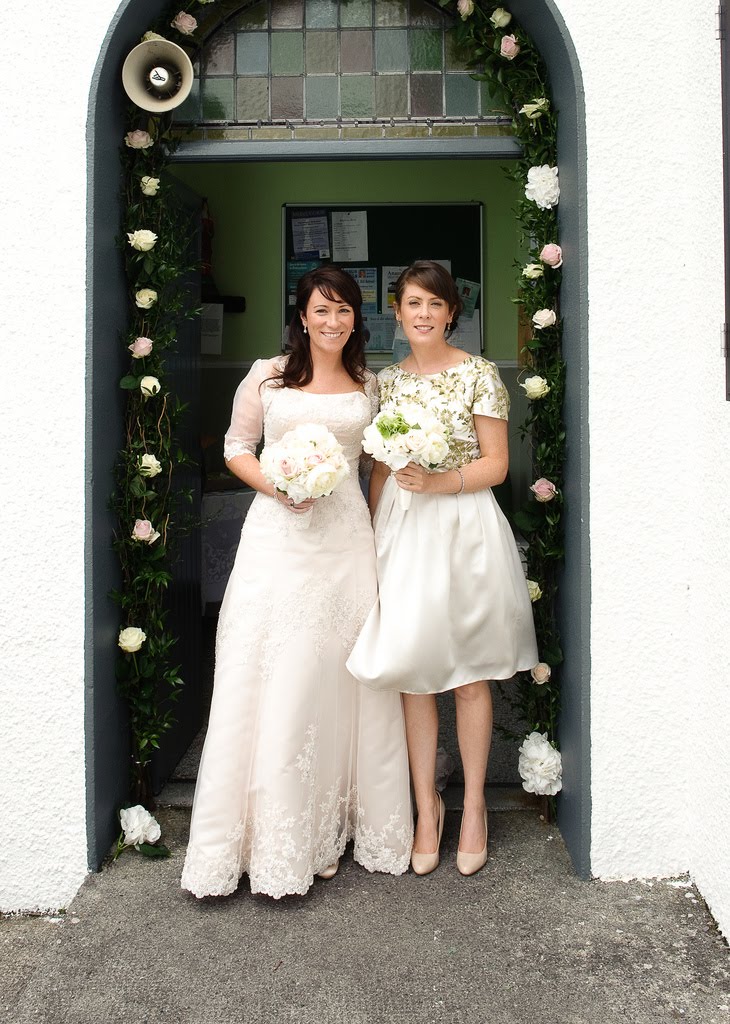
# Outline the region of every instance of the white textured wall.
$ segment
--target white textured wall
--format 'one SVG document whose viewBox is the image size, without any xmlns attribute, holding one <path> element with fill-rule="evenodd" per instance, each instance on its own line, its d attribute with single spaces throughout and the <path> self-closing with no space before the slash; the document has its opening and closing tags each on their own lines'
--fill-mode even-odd
<svg viewBox="0 0 730 1024">
<path fill-rule="evenodd" d="M 692 873 L 724 930 L 730 932 L 730 878 L 728 758 L 724 734 L 730 610 L 727 592 L 730 405 L 725 402 L 719 341 L 723 316 L 719 45 L 715 37 L 715 0 L 695 5 L 690 26 L 682 0 L 664 0 L 660 18 L 651 6 L 599 0 L 558 0 L 581 61 L 586 91 L 589 189 L 592 614 L 592 871 L 603 878 Z M 85 257 L 85 127 L 90 77 L 117 0 L 72 0 L 48 29 L 40 8 L 31 25 L 22 0 L 5 0 L 4 16 L 16 29 L 1 65 L 6 82 L 23 82 L 6 105 L 3 157 L 6 236 L 20 243 L 6 259 L 2 440 L 0 698 L 0 910 L 62 906 L 72 896 L 86 872 L 83 688 L 83 608 Z M 25 74 L 30 50 L 44 73 L 35 81 Z"/>
<path fill-rule="evenodd" d="M 719 48 L 714 0 L 694 5 L 690 23 L 683 0 L 664 0 L 659 18 L 655 6 L 597 0 L 558 0 L 582 64 L 587 110 L 590 331 L 591 549 L 592 576 L 592 871 L 605 878 L 692 872 L 725 931 L 730 930 L 730 796 L 727 785 L 728 749 L 722 737 L 727 706 L 729 605 L 726 580 L 730 546 L 727 483 L 730 478 L 730 405 L 724 399 L 724 362 L 719 351 L 723 309 L 722 165 Z"/>
<path fill-rule="evenodd" d="M 0 404 L 0 476 L 2 480 L 0 578 L 0 910 L 60 907 L 73 895 L 87 870 L 84 756 L 84 458 L 86 117 L 89 85 L 100 46 L 116 6 L 111 0 L 76 0 L 64 5 L 62 18 L 48 0 L 36 5 L 31 18 L 24 0 L 4 0 L 3 15 L 6 26 L 1 66 L 5 86 L 2 189 L 5 246 L 3 297 L 3 392 Z M 29 76 L 29 53 L 39 74 Z"/>
</svg>

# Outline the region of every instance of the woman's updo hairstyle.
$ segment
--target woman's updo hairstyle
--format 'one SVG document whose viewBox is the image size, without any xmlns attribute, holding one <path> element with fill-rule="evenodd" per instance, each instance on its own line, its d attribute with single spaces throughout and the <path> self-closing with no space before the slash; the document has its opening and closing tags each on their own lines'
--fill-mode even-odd
<svg viewBox="0 0 730 1024">
<path fill-rule="evenodd" d="M 454 332 L 458 325 L 458 318 L 463 308 L 463 303 L 451 274 L 441 264 L 428 260 L 418 260 L 409 265 L 400 275 L 396 282 L 394 292 L 397 305 L 401 305 L 404 292 L 407 285 L 413 283 L 444 300 L 452 312 L 450 334 Z"/>
<path fill-rule="evenodd" d="M 302 320 L 313 292 L 317 289 L 331 302 L 342 302 L 352 307 L 354 312 L 354 328 L 342 352 L 343 365 L 355 383 L 363 384 L 366 378 L 362 310 L 362 296 L 358 285 L 351 275 L 333 265 L 325 265 L 305 273 L 298 281 L 296 299 L 296 310 L 288 329 L 288 337 L 285 351 L 289 355 L 278 379 L 282 387 L 304 387 L 312 381 L 313 369 L 308 336 L 304 332 Z"/>
</svg>

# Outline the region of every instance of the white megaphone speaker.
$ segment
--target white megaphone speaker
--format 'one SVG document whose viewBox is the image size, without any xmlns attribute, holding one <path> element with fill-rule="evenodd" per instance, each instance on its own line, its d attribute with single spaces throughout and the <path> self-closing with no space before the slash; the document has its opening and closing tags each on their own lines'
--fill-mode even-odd
<svg viewBox="0 0 730 1024">
<path fill-rule="evenodd" d="M 125 60 L 122 71 L 122 83 L 125 91 L 134 104 L 144 110 L 156 113 L 164 113 L 181 105 L 189 95 L 194 79 L 193 65 L 186 52 L 180 46 L 170 41 L 161 39 L 142 42 L 132 49 Z"/>
</svg>

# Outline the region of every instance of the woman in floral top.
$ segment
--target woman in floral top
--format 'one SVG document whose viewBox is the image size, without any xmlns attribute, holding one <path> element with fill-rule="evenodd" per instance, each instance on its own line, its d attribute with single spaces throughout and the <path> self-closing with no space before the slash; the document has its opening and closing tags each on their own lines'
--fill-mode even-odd
<svg viewBox="0 0 730 1024">
<path fill-rule="evenodd" d="M 434 787 L 438 723 L 436 694 L 453 689 L 456 698 L 457 732 L 465 779 L 464 804 L 456 868 L 466 876 L 479 870 L 487 860 L 487 818 L 484 791 L 492 728 L 491 679 L 509 679 L 518 671 L 532 668 L 538 660 L 530 599 L 512 532 L 490 489 L 504 481 L 508 468 L 508 395 L 494 364 L 449 345 L 446 334 L 455 330 L 462 304 L 451 275 L 437 263 L 419 260 L 404 271 L 397 282 L 395 311 L 412 349 L 402 364 L 386 368 L 379 376 L 380 406 L 417 401 L 437 415 L 449 432 L 449 453 L 445 462 L 433 472 L 412 463 L 392 475 L 383 463 L 375 462 L 370 489 L 378 563 L 379 595 L 347 664 L 354 677 L 374 689 L 396 689 L 403 693 L 411 774 L 418 813 L 411 865 L 417 874 L 427 874 L 437 866 L 446 807 Z M 397 499 L 399 487 L 412 495 L 407 511 Z"/>
</svg>

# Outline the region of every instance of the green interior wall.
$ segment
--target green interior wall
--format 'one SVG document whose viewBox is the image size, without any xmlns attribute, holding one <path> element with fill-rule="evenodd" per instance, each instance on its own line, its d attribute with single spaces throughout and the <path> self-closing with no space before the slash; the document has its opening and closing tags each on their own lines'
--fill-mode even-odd
<svg viewBox="0 0 730 1024">
<path fill-rule="evenodd" d="M 207 198 L 215 225 L 213 263 L 216 285 L 222 293 L 246 296 L 246 313 L 225 315 L 222 361 L 245 361 L 277 354 L 281 345 L 282 207 L 284 203 L 320 204 L 341 203 L 481 201 L 484 205 L 483 307 L 486 311 L 484 338 L 486 356 L 497 361 L 514 361 L 517 357 L 517 313 L 511 298 L 514 292 L 514 262 L 520 250 L 514 207 L 519 187 L 506 177 L 501 163 L 482 159 L 410 160 L 376 161 L 270 162 L 211 163 L 176 165 L 174 173 L 198 194 Z M 445 258 L 449 253 L 423 254 L 418 256 Z"/>
</svg>

